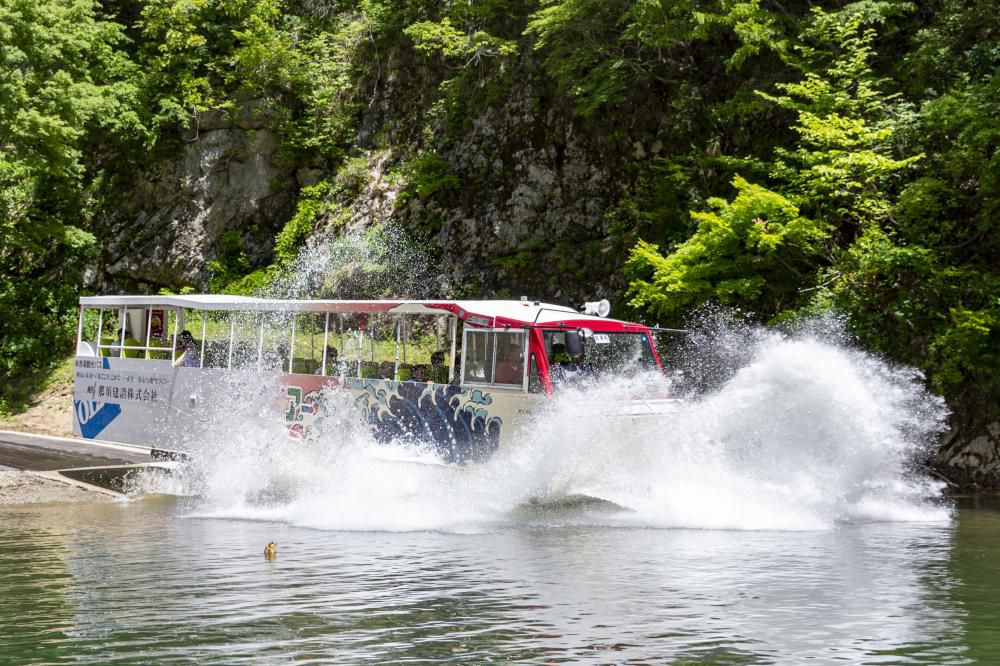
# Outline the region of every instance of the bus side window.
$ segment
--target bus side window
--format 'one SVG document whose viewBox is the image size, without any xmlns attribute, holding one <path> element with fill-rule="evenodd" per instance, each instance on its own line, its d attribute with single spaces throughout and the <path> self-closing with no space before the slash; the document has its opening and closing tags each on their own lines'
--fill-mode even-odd
<svg viewBox="0 0 1000 666">
<path fill-rule="evenodd" d="M 464 374 L 463 383 L 491 383 L 493 378 L 494 346 L 495 337 L 493 332 L 480 332 L 466 331 L 466 344 L 464 350 L 464 357 L 463 370 Z"/>
<path fill-rule="evenodd" d="M 525 334 L 520 331 L 495 332 L 495 361 L 493 373 L 493 385 L 522 387 L 524 375 L 524 352 Z"/>
</svg>

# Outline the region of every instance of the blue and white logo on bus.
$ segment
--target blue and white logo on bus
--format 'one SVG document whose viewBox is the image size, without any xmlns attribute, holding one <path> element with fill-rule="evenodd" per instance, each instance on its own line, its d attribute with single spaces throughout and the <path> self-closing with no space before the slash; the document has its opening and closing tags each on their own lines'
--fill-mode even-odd
<svg viewBox="0 0 1000 666">
<path fill-rule="evenodd" d="M 121 412 L 121 406 L 117 404 L 85 400 L 75 400 L 74 405 L 75 417 L 80 427 L 81 436 L 88 439 L 95 439 Z M 109 359 L 105 356 L 102 360 L 102 368 L 106 370 L 110 369 Z"/>
</svg>

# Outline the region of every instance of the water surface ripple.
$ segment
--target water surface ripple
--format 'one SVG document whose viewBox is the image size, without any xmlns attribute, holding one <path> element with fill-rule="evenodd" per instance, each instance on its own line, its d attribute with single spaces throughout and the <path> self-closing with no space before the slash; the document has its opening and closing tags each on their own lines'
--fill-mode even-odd
<svg viewBox="0 0 1000 666">
<path fill-rule="evenodd" d="M 280 523 L 193 517 L 185 501 L 155 497 L 118 505 L 46 505 L 0 508 L 0 660 L 11 663 L 260 662 L 535 662 L 764 664 L 769 663 L 997 663 L 1000 659 L 999 563 L 1000 513 L 990 508 L 963 508 L 954 523 L 868 523 L 804 532 L 613 528 L 532 521 L 478 534 L 319 531 Z M 270 539 L 279 543 L 278 560 L 266 563 L 261 550 Z"/>
</svg>

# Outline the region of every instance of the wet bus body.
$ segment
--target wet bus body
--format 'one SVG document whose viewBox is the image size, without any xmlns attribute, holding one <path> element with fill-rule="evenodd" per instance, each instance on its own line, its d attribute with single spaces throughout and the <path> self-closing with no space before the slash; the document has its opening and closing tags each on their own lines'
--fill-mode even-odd
<svg viewBox="0 0 1000 666">
<path fill-rule="evenodd" d="M 81 297 L 74 388 L 74 433 L 80 437 L 184 451 L 196 451 L 200 438 L 189 436 L 211 419 L 211 411 L 223 408 L 236 380 L 262 387 L 261 401 L 280 401 L 277 411 L 291 436 L 310 443 L 329 436 L 351 409 L 379 442 L 412 442 L 433 446 L 446 462 L 484 461 L 530 423 L 530 417 L 544 401 L 583 378 L 639 371 L 660 371 L 661 364 L 648 326 L 607 318 L 608 303 L 587 304 L 587 311 L 526 300 L 280 300 L 218 295 L 103 296 Z M 246 391 L 231 399 L 247 400 Z"/>
</svg>

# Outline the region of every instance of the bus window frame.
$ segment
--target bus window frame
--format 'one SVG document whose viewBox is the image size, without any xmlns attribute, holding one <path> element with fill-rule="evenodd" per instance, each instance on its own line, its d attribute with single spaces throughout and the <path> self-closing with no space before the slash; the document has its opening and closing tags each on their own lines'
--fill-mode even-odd
<svg viewBox="0 0 1000 666">
<path fill-rule="evenodd" d="M 460 385 L 466 387 L 514 390 L 523 393 L 528 393 L 528 372 L 530 348 L 530 328 L 481 328 L 465 326 L 462 335 L 463 342 L 461 351 L 462 355 Z M 496 383 L 495 378 L 497 355 L 498 335 L 521 335 L 521 380 L 519 384 L 507 383 Z M 468 355 L 470 347 L 468 339 L 469 334 L 485 334 L 493 334 L 493 341 L 490 381 L 486 382 L 468 382 L 465 378 L 465 373 L 468 367 Z"/>
</svg>

